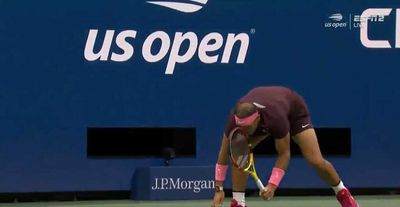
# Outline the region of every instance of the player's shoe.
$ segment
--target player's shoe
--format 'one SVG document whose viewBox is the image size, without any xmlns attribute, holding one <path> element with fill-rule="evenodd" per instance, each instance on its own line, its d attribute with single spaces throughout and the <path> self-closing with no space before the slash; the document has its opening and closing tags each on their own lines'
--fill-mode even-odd
<svg viewBox="0 0 400 207">
<path fill-rule="evenodd" d="M 232 199 L 230 206 L 231 207 L 246 207 L 248 206 L 243 206 L 238 204 L 238 202 L 234 199 Z"/>
<path fill-rule="evenodd" d="M 344 188 L 337 193 L 336 197 L 337 199 L 340 203 L 342 207 L 359 207 L 358 203 L 355 200 L 351 194 L 348 189 Z"/>
</svg>

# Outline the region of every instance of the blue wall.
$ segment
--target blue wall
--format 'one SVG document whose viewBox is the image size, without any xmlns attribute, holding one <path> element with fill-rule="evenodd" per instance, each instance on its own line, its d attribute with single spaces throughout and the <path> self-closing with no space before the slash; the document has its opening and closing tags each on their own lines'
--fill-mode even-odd
<svg viewBox="0 0 400 207">
<path fill-rule="evenodd" d="M 129 190 L 131 177 L 136 167 L 163 165 L 162 159 L 87 159 L 86 154 L 86 127 L 180 126 L 197 128 L 197 158 L 175 159 L 172 164 L 179 166 L 194 165 L 214 165 L 225 121 L 235 100 L 248 90 L 258 85 L 284 85 L 294 88 L 307 99 L 315 127 L 352 127 L 352 158 L 329 158 L 337 168 L 346 184 L 351 187 L 400 187 L 398 152 L 400 145 L 397 129 L 400 112 L 400 89 L 398 85 L 400 48 L 394 48 L 396 35 L 396 8 L 400 8 L 400 3 L 388 0 L 355 2 L 326 0 L 311 0 L 306 3 L 285 0 L 275 1 L 253 0 L 209 0 L 200 11 L 185 13 L 139 1 L 94 1 L 90 2 L 52 1 L 30 2 L 0 1 L 0 192 L 28 192 L 106 190 Z M 160 62 L 148 63 L 142 55 L 142 46 L 146 38 L 155 31 L 164 31 L 172 41 L 176 32 L 194 32 L 200 40 L 211 32 L 220 32 L 224 41 L 220 49 L 207 55 L 219 55 L 217 63 L 203 64 L 196 53 L 187 63 L 176 64 L 173 74 L 164 74 L 170 52 Z M 126 39 L 135 50 L 132 57 L 124 62 L 87 60 L 84 54 L 90 29 L 98 31 L 94 52 L 99 51 L 107 29 L 115 31 L 110 53 L 124 53 L 115 43 L 116 35 L 125 30 L 136 30 L 136 37 Z M 368 8 L 392 8 L 391 14 L 385 17 L 384 22 L 369 22 L 369 38 L 377 40 L 388 39 L 393 48 L 367 48 L 360 42 L 360 28 L 350 28 L 354 15 L 359 15 Z M 293 158 L 286 177 L 282 187 L 326 187 L 302 158 Z M 243 64 L 236 64 L 240 42 L 234 45 L 229 63 L 220 63 L 229 33 L 247 35 L 250 41 Z M 257 163 L 259 173 L 265 182 L 274 163 L 274 158 L 258 158 Z M 346 27 L 327 28 L 325 23 L 347 23 Z M 337 22 L 328 17 L 335 13 L 342 13 L 343 19 Z M 160 41 L 155 41 L 152 50 L 153 56 L 160 49 Z M 186 40 L 179 54 L 184 54 L 189 46 Z"/>
</svg>

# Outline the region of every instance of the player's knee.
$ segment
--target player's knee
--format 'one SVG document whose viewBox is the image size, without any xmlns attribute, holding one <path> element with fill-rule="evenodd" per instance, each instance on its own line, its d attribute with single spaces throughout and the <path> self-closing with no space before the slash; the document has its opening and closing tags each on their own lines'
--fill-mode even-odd
<svg viewBox="0 0 400 207">
<path fill-rule="evenodd" d="M 318 158 L 312 158 L 314 159 L 309 159 L 307 160 L 308 162 L 313 168 L 322 169 L 325 167 L 325 160 L 321 158 L 317 159 Z"/>
</svg>

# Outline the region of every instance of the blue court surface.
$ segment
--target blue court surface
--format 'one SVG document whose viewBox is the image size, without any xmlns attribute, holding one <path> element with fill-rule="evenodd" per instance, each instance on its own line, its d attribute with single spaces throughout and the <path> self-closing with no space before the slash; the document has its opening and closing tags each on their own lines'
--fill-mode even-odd
<svg viewBox="0 0 400 207">
<path fill-rule="evenodd" d="M 154 207 L 173 207 L 206 206 L 210 206 L 211 202 L 210 200 L 201 200 L 179 201 L 143 201 L 121 200 L 116 201 L 85 201 L 63 202 L 43 202 L 21 203 L 4 203 L 0 204 L 0 207 L 74 207 Z M 273 200 L 268 202 L 256 197 L 247 198 L 247 206 L 250 207 L 322 207 L 338 207 L 340 206 L 333 196 L 322 196 L 318 197 L 314 196 L 303 196 L 301 197 L 278 197 Z M 386 195 L 384 196 L 355 196 L 361 207 L 400 207 L 400 195 Z M 228 207 L 230 198 L 227 198 L 223 206 L 224 207 Z"/>
</svg>

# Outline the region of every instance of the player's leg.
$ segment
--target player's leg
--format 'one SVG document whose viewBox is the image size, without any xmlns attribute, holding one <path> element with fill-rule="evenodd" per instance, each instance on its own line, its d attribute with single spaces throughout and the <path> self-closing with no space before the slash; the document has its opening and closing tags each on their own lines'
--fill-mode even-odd
<svg viewBox="0 0 400 207">
<path fill-rule="evenodd" d="M 318 172 L 319 176 L 331 186 L 335 192 L 338 200 L 343 207 L 357 207 L 358 205 L 348 190 L 340 179 L 338 174 L 332 164 L 328 161 L 324 159 L 322 155 L 318 144 L 317 137 L 313 128 L 309 128 L 295 135 L 293 139 L 297 143 L 301 150 L 304 157 L 311 166 Z"/>
<path fill-rule="evenodd" d="M 358 205 L 350 193 L 345 187 L 340 179 L 338 174 L 332 164 L 328 161 L 324 159 L 320 151 L 315 131 L 313 128 L 308 108 L 303 98 L 299 94 L 294 93 L 294 110 L 291 117 L 290 121 L 291 127 L 290 133 L 295 136 L 293 138 L 300 148 L 304 157 L 307 161 L 318 173 L 321 178 L 330 185 L 335 192 L 338 200 L 341 203 L 342 207 L 357 207 Z"/>
<path fill-rule="evenodd" d="M 248 177 L 248 173 L 244 172 L 244 171 L 237 168 L 233 165 L 232 166 L 231 172 L 232 178 L 232 185 L 233 199 L 231 205 L 232 206 L 234 207 L 245 206 L 245 192 L 247 184 Z M 252 145 L 254 147 L 260 143 L 260 142 L 266 138 L 266 134 L 261 136 L 253 136 L 249 138 L 249 141 Z"/>
<path fill-rule="evenodd" d="M 307 161 L 318 173 L 321 178 L 325 181 L 332 186 L 337 185 L 340 181 L 339 177 L 336 171 L 330 162 L 327 161 L 322 157 L 315 132 L 313 128 L 308 108 L 303 98 L 298 94 L 294 92 L 293 94 L 294 96 L 294 109 L 290 121 L 291 128 L 290 133 L 293 137 L 294 141 L 297 143 L 301 150 L 304 157 Z"/>
<path fill-rule="evenodd" d="M 232 179 L 232 187 L 233 199 L 231 205 L 232 206 L 234 207 L 245 206 L 245 193 L 248 177 L 248 173 L 244 172 L 243 170 L 239 169 L 233 165 L 231 165 L 232 167 L 231 171 Z"/>
<path fill-rule="evenodd" d="M 318 173 L 321 178 L 325 181 L 332 186 L 337 185 L 340 181 L 338 174 L 335 169 L 330 162 L 324 159 L 320 151 L 320 150 L 314 128 L 310 128 L 299 133 L 292 138 L 297 143 L 301 150 L 304 157 L 307 161 Z"/>
</svg>

